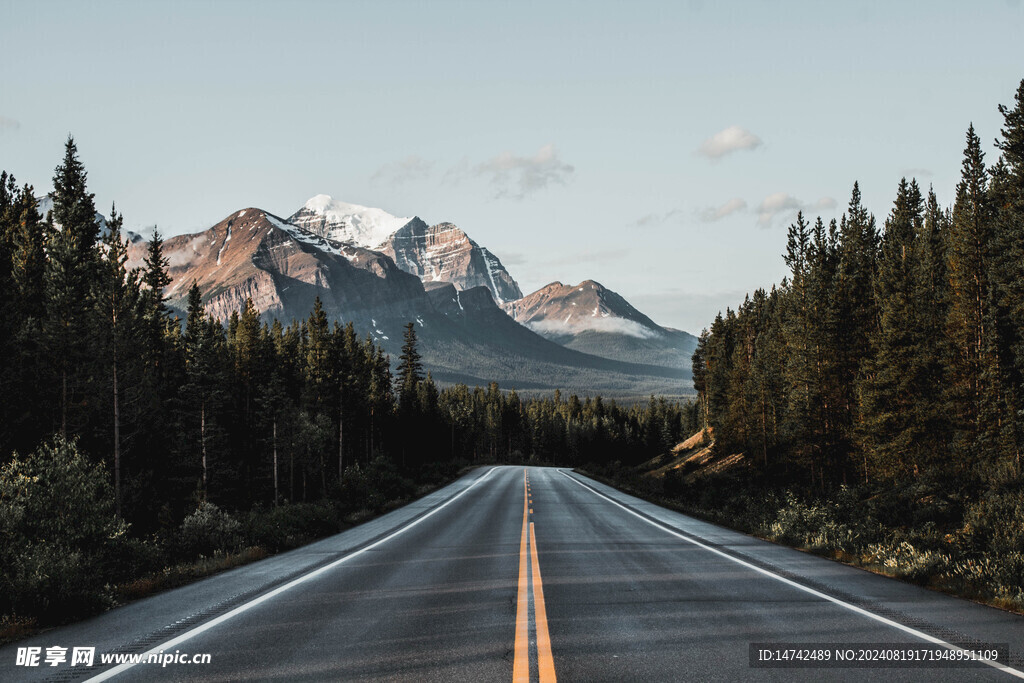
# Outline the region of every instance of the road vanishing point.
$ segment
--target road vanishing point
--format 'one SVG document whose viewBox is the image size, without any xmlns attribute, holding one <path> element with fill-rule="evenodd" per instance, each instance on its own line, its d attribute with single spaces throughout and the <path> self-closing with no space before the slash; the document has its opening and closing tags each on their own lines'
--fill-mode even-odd
<svg viewBox="0 0 1024 683">
<path fill-rule="evenodd" d="M 47 631 L 0 649 L 0 680 L 238 681 L 243 680 L 373 681 L 622 681 L 849 680 L 952 681 L 1024 679 L 1024 617 L 938 593 L 750 537 L 649 503 L 566 469 L 506 466 L 478 469 L 424 498 L 338 535 L 135 602 L 80 623 Z M 903 668 L 849 663 L 776 661 L 770 666 L 755 651 L 781 651 L 811 646 L 831 652 L 926 647 L 958 656 L 976 648 L 1001 646 L 1000 660 L 957 668 L 945 660 Z M 51 648 L 95 647 L 94 665 L 45 664 L 46 653 Z M 179 655 L 179 663 L 100 663 L 100 654 Z M 39 666 L 18 665 L 18 653 L 32 647 L 42 652 Z M 209 654 L 209 663 L 184 662 L 195 654 Z"/>
</svg>

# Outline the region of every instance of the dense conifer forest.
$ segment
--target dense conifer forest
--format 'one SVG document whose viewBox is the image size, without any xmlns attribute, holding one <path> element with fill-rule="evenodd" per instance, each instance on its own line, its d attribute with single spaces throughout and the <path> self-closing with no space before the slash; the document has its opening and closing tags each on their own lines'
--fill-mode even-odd
<svg viewBox="0 0 1024 683">
<path fill-rule="evenodd" d="M 402 354 L 395 366 L 370 336 L 328 319 L 318 302 L 305 321 L 265 321 L 250 301 L 226 321 L 212 319 L 202 308 L 203 295 L 193 282 L 182 317 L 166 307 L 164 292 L 170 280 L 159 234 L 153 236 L 142 269 L 127 270 L 128 244 L 115 206 L 104 224 L 99 218 L 73 138 L 55 174 L 50 215 L 40 215 L 36 190 L 3 171 L 0 181 L 0 523 L 5 541 L 0 551 L 0 614 L 51 622 L 96 610 L 118 598 L 113 587 L 179 563 L 253 550 L 274 551 L 334 531 L 362 515 L 396 503 L 450 478 L 463 466 L 488 463 L 623 461 L 632 465 L 668 449 L 696 427 L 696 411 L 658 399 L 637 407 L 577 396 L 522 400 L 514 391 L 458 385 L 439 389 L 418 357 L 415 323 L 407 325 Z"/>
<path fill-rule="evenodd" d="M 839 221 L 809 220 L 801 213 L 789 228 L 784 257 L 790 274 L 776 287 L 754 291 L 734 310 L 725 310 L 701 336 L 692 361 L 701 425 L 713 428 L 717 453 L 744 453 L 749 468 L 732 478 L 698 484 L 676 473 L 664 482 L 671 497 L 773 538 L 829 552 L 902 575 L 1024 609 L 1024 472 L 1020 455 L 1024 442 L 1024 80 L 1012 106 L 999 106 L 1003 119 L 994 163 L 987 161 L 982 140 L 971 124 L 965 135 L 961 177 L 950 207 L 912 178 L 899 181 L 891 209 L 880 223 L 863 204 L 857 183 Z"/>
<path fill-rule="evenodd" d="M 701 336 L 693 367 L 703 423 L 714 426 L 719 448 L 754 454 L 764 467 L 781 467 L 822 492 L 844 484 L 936 480 L 978 490 L 1020 477 L 1024 426 L 1024 91 L 1022 81 L 1014 108 L 1000 107 L 1006 121 L 997 144 L 1002 155 L 987 167 L 982 142 L 971 125 L 966 134 L 961 177 L 951 209 L 944 209 L 932 190 L 924 191 L 915 180 L 900 180 L 892 207 L 881 225 L 862 203 L 859 187 L 855 183 L 847 209 L 838 222 L 808 221 L 801 213 L 789 228 L 784 258 L 791 274 L 776 288 L 755 291 L 734 311 L 728 308 Z"/>
</svg>

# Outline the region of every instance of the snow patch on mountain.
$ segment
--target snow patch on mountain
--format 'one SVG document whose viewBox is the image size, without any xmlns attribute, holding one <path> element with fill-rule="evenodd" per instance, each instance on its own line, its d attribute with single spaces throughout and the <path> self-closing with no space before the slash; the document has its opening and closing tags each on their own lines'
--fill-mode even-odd
<svg viewBox="0 0 1024 683">
<path fill-rule="evenodd" d="M 306 223 L 318 223 L 322 228 L 317 233 L 340 242 L 349 242 L 357 246 L 372 249 L 379 246 L 398 230 L 410 221 L 412 217 L 397 217 L 381 209 L 343 202 L 325 194 L 319 194 L 308 200 L 302 209 L 290 218 L 290 222 L 306 229 L 312 227 Z"/>
<path fill-rule="evenodd" d="M 225 238 L 224 242 L 220 249 L 218 253 L 216 262 L 219 267 L 221 264 L 221 257 L 224 251 L 228 247 L 227 243 L 232 239 L 232 231 L 230 223 L 227 228 L 227 234 Z"/>
<path fill-rule="evenodd" d="M 277 228 L 285 232 L 297 241 L 314 247 L 322 251 L 347 258 L 350 256 L 329 241 L 329 240 L 301 229 L 270 214 L 265 213 L 267 220 Z"/>
<path fill-rule="evenodd" d="M 483 256 L 491 291 L 499 305 L 505 303 L 505 299 L 500 295 L 498 287 L 495 282 L 494 273 L 495 269 L 502 267 L 499 261 L 485 248 L 481 248 L 481 252 Z"/>
<path fill-rule="evenodd" d="M 657 331 L 649 328 L 635 321 L 621 318 L 604 317 L 598 318 L 588 317 L 580 319 L 586 322 L 569 323 L 571 312 L 564 321 L 552 320 L 548 319 L 526 322 L 526 326 L 541 335 L 574 335 L 586 330 L 609 333 L 614 333 L 644 339 L 658 338 L 662 335 Z"/>
</svg>

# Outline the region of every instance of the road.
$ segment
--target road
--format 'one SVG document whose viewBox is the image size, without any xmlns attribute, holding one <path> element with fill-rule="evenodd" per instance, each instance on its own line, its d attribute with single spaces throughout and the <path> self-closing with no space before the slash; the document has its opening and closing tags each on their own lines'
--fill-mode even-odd
<svg viewBox="0 0 1024 683">
<path fill-rule="evenodd" d="M 1018 680 L 1024 678 L 1024 618 L 919 588 L 775 545 L 655 506 L 569 471 L 552 468 L 499 467 L 479 469 L 425 498 L 337 536 L 113 610 L 97 617 L 0 648 L 0 680 L 282 680 L 535 681 L 820 680 Z M 933 646 L 945 653 L 980 644 L 1009 644 L 1010 666 L 899 668 L 752 668 L 751 643 L 781 651 L 785 644 L 829 644 L 828 653 L 872 647 Z M 100 654 L 132 652 L 184 658 L 209 654 L 209 663 L 99 665 Z M 93 667 L 69 664 L 74 647 L 96 647 Z M 40 666 L 17 666 L 19 648 L 39 647 Z M 48 667 L 43 659 L 51 646 L 68 647 L 67 661 Z"/>
</svg>

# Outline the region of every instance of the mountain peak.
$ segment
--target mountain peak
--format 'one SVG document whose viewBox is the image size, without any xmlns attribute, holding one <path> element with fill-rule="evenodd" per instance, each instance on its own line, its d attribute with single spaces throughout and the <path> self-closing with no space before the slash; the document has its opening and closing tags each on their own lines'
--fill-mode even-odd
<svg viewBox="0 0 1024 683">
<path fill-rule="evenodd" d="M 576 285 L 566 285 L 556 281 L 523 298 L 505 305 L 506 312 L 518 321 L 543 334 L 554 336 L 577 334 L 582 331 L 611 332 L 639 338 L 649 338 L 661 335 L 663 330 L 649 318 L 637 310 L 619 295 L 593 280 L 585 280 Z"/>
<path fill-rule="evenodd" d="M 325 194 L 319 194 L 310 198 L 301 209 L 289 218 L 288 222 L 325 238 L 371 249 L 381 245 L 395 232 L 408 223 L 412 217 L 396 217 L 382 209 L 344 202 Z"/>
<path fill-rule="evenodd" d="M 487 287 L 495 301 L 502 303 L 520 298 L 522 293 L 517 284 L 495 255 L 472 240 L 461 228 L 450 222 L 444 222 L 431 226 L 415 217 L 393 234 L 379 247 L 379 251 L 391 257 L 402 270 L 416 275 L 426 282 L 451 282 L 461 291 L 480 286 Z"/>
</svg>

